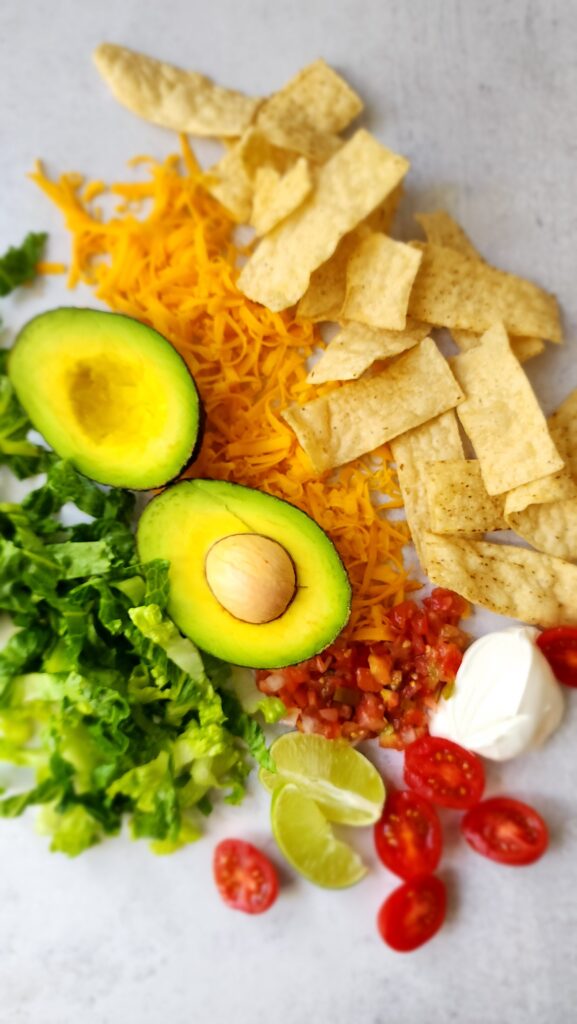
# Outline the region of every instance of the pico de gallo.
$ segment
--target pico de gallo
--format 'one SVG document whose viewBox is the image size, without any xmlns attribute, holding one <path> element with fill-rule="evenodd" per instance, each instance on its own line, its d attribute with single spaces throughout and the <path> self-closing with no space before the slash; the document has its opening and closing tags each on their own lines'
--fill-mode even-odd
<svg viewBox="0 0 577 1024">
<path fill-rule="evenodd" d="M 421 604 L 409 599 L 393 607 L 387 615 L 386 630 L 380 643 L 368 644 L 338 640 L 320 655 L 288 668 L 257 672 L 257 685 L 263 693 L 281 698 L 287 709 L 287 718 L 302 732 L 320 734 L 330 739 L 344 738 L 352 742 L 378 737 L 382 747 L 402 749 L 427 732 L 427 712 L 452 685 L 470 638 L 460 627 L 460 620 L 469 614 L 468 601 L 448 590 L 437 587 Z"/>
</svg>

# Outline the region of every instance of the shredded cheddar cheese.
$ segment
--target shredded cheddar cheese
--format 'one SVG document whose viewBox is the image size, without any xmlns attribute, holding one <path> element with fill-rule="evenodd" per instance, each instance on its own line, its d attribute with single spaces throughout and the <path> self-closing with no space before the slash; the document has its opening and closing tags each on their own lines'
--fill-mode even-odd
<svg viewBox="0 0 577 1024">
<path fill-rule="evenodd" d="M 187 474 L 237 481 L 287 499 L 314 517 L 333 539 L 349 572 L 353 589 L 353 606 L 347 636 L 369 642 L 382 638 L 385 610 L 418 586 L 408 578 L 401 552 L 408 539 L 406 523 L 388 518 L 387 510 L 401 507 L 400 494 L 387 447 L 320 479 L 278 412 L 291 401 L 303 401 L 319 393 L 306 383 L 306 361 L 320 342 L 311 323 L 296 320 L 293 313 L 276 314 L 247 300 L 236 287 L 239 264 L 245 254 L 235 240 L 235 224 L 204 187 L 205 178 L 186 139 L 182 139 L 183 156 L 173 156 L 161 163 L 139 156 L 132 164 L 146 164 L 149 180 L 108 185 L 96 180 L 87 184 L 79 174 L 63 174 L 56 182 L 48 178 L 39 164 L 31 177 L 62 211 L 73 241 L 68 286 L 83 282 L 93 287 L 96 296 L 114 310 L 141 319 L 165 335 L 185 359 L 197 382 L 206 412 L 206 429 L 201 454 Z M 116 210 L 107 218 L 97 203 L 116 199 Z"/>
<path fill-rule="evenodd" d="M 65 274 L 67 270 L 66 264 L 45 261 L 41 261 L 36 265 L 36 270 L 39 275 L 56 275 Z"/>
</svg>

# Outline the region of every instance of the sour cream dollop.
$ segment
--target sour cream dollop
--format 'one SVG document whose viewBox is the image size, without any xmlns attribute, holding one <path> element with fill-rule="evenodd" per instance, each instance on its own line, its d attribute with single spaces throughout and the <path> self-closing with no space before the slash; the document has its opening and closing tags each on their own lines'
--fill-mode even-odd
<svg viewBox="0 0 577 1024">
<path fill-rule="evenodd" d="M 559 725 L 564 711 L 564 701 L 562 692 L 545 657 L 535 643 L 539 631 L 531 627 L 512 627 L 502 631 L 490 633 L 475 641 L 466 652 L 456 677 L 454 693 L 448 700 L 442 699 L 430 720 L 429 727 L 432 735 L 450 739 L 467 749 L 493 760 L 501 761 L 513 758 L 543 743 Z"/>
</svg>

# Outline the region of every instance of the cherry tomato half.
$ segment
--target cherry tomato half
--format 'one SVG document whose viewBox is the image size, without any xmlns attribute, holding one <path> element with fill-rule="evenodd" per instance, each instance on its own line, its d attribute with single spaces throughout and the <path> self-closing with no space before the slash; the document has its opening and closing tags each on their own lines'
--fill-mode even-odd
<svg viewBox="0 0 577 1024">
<path fill-rule="evenodd" d="M 474 806 L 481 798 L 485 783 L 484 769 L 481 760 L 474 754 L 446 739 L 425 735 L 414 742 L 405 750 L 404 780 L 407 785 L 421 796 L 436 804 L 455 809 L 467 809 Z"/>
<path fill-rule="evenodd" d="M 538 637 L 536 643 L 547 659 L 557 679 L 566 686 L 577 687 L 577 627 L 561 626 L 543 631 Z"/>
<path fill-rule="evenodd" d="M 401 952 L 409 952 L 424 944 L 435 935 L 444 921 L 446 910 L 446 889 L 444 883 L 434 875 L 424 875 L 403 884 L 392 892 L 380 908 L 377 920 L 378 930 L 385 943 L 395 950 Z"/>
<path fill-rule="evenodd" d="M 461 829 L 466 840 L 475 851 L 497 862 L 510 865 L 526 865 L 534 862 L 542 856 L 548 846 L 548 832 L 546 824 L 539 814 L 531 807 L 515 799 L 504 797 L 497 797 L 483 801 L 466 813 L 461 822 Z"/>
<path fill-rule="evenodd" d="M 218 891 L 226 904 L 233 909 L 242 911 L 249 914 L 263 913 L 274 903 L 278 894 L 278 878 L 275 868 L 265 855 L 250 843 L 236 839 L 227 839 L 220 842 L 215 849 L 213 859 L 213 872 Z"/>
<path fill-rule="evenodd" d="M 442 832 L 437 812 L 430 802 L 412 791 L 392 791 L 388 794 L 382 817 L 374 826 L 374 835 L 377 852 L 383 864 L 391 871 L 405 880 L 409 880 L 417 876 L 433 872 L 439 863 L 442 847 Z"/>
</svg>

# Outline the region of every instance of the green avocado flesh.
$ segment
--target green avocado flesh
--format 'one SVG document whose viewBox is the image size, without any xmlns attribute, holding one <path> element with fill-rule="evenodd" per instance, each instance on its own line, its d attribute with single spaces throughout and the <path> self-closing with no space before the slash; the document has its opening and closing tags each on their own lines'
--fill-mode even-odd
<svg viewBox="0 0 577 1024">
<path fill-rule="evenodd" d="M 155 488 L 176 477 L 193 456 L 198 442 L 201 408 L 197 389 L 186 364 L 165 338 L 143 323 L 119 314 L 76 308 L 61 308 L 37 316 L 21 329 L 9 358 L 9 375 L 20 401 L 33 424 L 59 456 L 70 460 L 78 470 L 100 483 L 135 489 Z"/>
<path fill-rule="evenodd" d="M 181 630 L 202 649 L 226 661 L 255 668 L 274 668 L 296 663 L 319 653 L 336 638 L 349 617 L 351 594 L 348 576 L 333 544 L 319 526 L 303 512 L 285 501 L 245 486 L 219 481 L 199 479 L 177 483 L 153 499 L 144 510 L 138 526 L 137 539 L 140 556 L 144 561 L 159 558 L 169 561 L 170 595 L 169 612 Z M 217 600 L 208 584 L 205 571 L 206 557 L 211 548 L 224 538 L 243 534 L 256 534 L 279 543 L 291 558 L 296 574 L 296 592 L 283 613 L 271 621 L 257 624 L 236 618 Z"/>
</svg>

